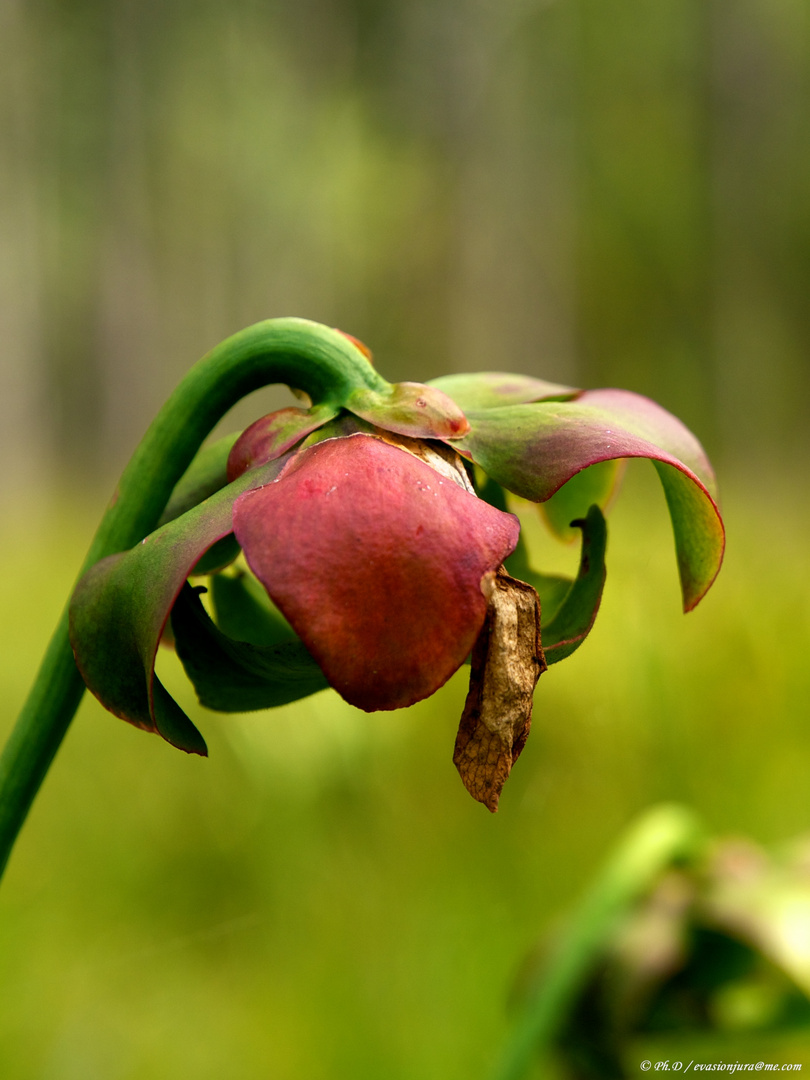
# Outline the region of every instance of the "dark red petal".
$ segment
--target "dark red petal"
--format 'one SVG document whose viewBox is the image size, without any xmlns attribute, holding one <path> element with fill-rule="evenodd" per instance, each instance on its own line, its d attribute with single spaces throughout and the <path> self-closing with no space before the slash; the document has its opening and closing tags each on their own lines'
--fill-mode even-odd
<svg viewBox="0 0 810 1080">
<path fill-rule="evenodd" d="M 487 609 L 480 581 L 516 547 L 519 529 L 517 519 L 476 498 L 409 453 L 363 434 L 318 444 L 292 460 L 276 482 L 238 498 L 234 510 L 234 528 L 251 567 L 323 669 L 331 685 L 349 702 L 368 711 L 405 707 L 433 693 L 461 665 L 479 634 Z"/>
</svg>

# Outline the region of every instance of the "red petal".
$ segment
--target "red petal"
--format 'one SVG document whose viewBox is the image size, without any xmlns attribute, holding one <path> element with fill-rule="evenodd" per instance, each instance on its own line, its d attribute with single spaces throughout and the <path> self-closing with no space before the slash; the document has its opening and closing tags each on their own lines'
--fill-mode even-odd
<svg viewBox="0 0 810 1080">
<path fill-rule="evenodd" d="M 487 611 L 480 581 L 516 547 L 519 529 L 517 519 L 476 498 L 407 452 L 364 434 L 317 444 L 293 460 L 276 482 L 237 499 L 234 510 L 234 529 L 252 569 L 315 657 L 332 686 L 349 702 L 368 711 L 405 707 L 433 693 L 463 663 L 480 631 Z"/>
</svg>

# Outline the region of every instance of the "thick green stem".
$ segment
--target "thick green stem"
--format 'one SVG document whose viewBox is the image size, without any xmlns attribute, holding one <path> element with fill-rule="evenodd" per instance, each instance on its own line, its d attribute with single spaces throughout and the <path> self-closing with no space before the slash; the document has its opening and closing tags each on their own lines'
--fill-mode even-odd
<svg viewBox="0 0 810 1080">
<path fill-rule="evenodd" d="M 584 986 L 621 915 L 650 887 L 658 874 L 675 861 L 695 855 L 701 841 L 702 831 L 696 818 L 688 809 L 675 805 L 661 805 L 653 808 L 631 825 L 588 892 L 584 896 L 557 942 L 553 956 L 527 998 L 493 1076 L 493 1080 L 524 1080 L 536 1062 L 541 1070 L 543 1059 L 551 1051 L 571 1006 Z"/>
<path fill-rule="evenodd" d="M 227 339 L 194 366 L 158 414 L 126 468 L 90 548 L 80 574 L 103 557 L 130 548 L 155 528 L 174 488 L 212 428 L 225 413 L 245 395 L 270 383 L 284 383 L 306 392 L 316 404 L 331 402 L 342 406 L 356 390 L 387 394 L 392 388 L 377 373 L 360 351 L 340 332 L 302 319 L 278 319 L 261 322 Z M 14 842 L 84 693 L 84 685 L 75 667 L 68 636 L 67 608 L 57 627 L 30 694 L 0 760 L 0 874 L 4 868 Z"/>
</svg>

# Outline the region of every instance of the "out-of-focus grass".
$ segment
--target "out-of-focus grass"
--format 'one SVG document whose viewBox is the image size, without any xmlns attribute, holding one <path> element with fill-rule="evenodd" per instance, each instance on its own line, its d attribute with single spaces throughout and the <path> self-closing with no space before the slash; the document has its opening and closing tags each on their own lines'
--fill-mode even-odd
<svg viewBox="0 0 810 1080">
<path fill-rule="evenodd" d="M 771 488 L 726 485 L 725 507 L 730 541 L 725 569 L 704 604 L 686 618 L 681 615 L 668 521 L 652 469 L 634 467 L 612 515 L 606 596 L 592 636 L 576 656 L 542 676 L 532 736 L 494 817 L 467 797 L 451 764 L 452 743 L 465 691 L 463 672 L 430 701 L 403 713 L 359 714 L 328 692 L 276 712 L 226 718 L 198 710 L 172 656 L 161 656 L 163 675 L 206 734 L 211 758 L 195 760 L 111 717 L 87 699 L 21 836 L 0 894 L 0 1075 L 18 1080 L 317 1080 L 321 1078 L 447 1080 L 484 1076 L 506 1030 L 505 999 L 520 959 L 555 915 L 574 899 L 631 815 L 658 799 L 690 803 L 713 829 L 775 841 L 810 828 L 810 762 L 807 510 Z M 0 542 L 4 575 L 0 590 L 0 724 L 10 729 L 94 524 L 83 502 L 4 514 Z M 576 554 L 554 556 L 570 566 Z"/>
</svg>

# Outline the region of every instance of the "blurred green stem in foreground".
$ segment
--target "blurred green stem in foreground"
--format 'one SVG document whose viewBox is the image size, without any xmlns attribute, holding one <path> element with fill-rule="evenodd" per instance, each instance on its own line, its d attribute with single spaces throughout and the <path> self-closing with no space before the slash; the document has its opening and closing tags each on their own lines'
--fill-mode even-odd
<svg viewBox="0 0 810 1080">
<path fill-rule="evenodd" d="M 696 816 L 683 806 L 666 804 L 652 808 L 633 823 L 574 912 L 539 980 L 527 995 L 516 1023 L 492 1076 L 492 1080 L 524 1080 L 538 1061 L 550 1052 L 572 1005 L 592 973 L 593 966 L 619 918 L 653 883 L 658 875 L 672 863 L 693 856 L 702 844 L 703 832 Z"/>
<path fill-rule="evenodd" d="M 154 420 L 125 470 L 92 543 L 79 576 L 104 557 L 131 548 L 155 528 L 178 480 L 182 477 L 207 435 L 226 412 L 247 394 L 271 383 L 290 383 L 310 396 L 314 404 L 343 402 L 357 389 L 384 396 L 391 388 L 346 335 L 300 318 L 266 320 L 231 336 L 202 358 L 188 373 Z M 0 875 L 35 797 L 83 696 L 85 685 L 76 668 L 68 636 L 68 613 L 66 607 L 48 648 L 34 684 L 0 760 Z"/>
</svg>

